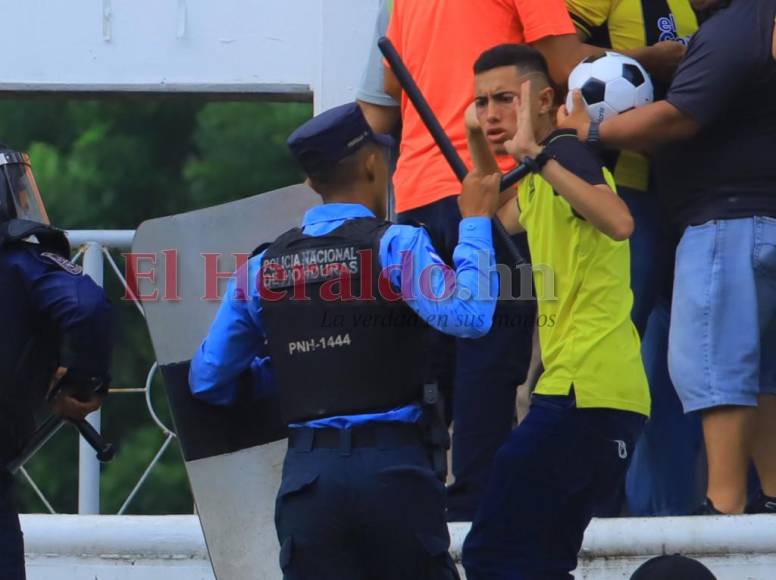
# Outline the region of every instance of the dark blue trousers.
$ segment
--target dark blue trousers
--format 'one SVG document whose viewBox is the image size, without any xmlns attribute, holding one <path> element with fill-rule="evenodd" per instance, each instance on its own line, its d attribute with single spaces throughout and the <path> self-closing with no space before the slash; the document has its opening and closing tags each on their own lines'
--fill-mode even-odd
<svg viewBox="0 0 776 580">
<path fill-rule="evenodd" d="M 286 580 L 458 580 L 459 576 L 448 552 L 450 540 L 445 518 L 445 489 L 433 473 L 428 450 L 421 441 L 397 441 L 389 423 L 377 428 L 375 443 L 360 447 L 357 443 L 362 426 L 351 431 L 326 429 L 337 432 L 338 442 L 330 447 L 318 446 L 318 429 L 303 429 L 294 434 L 285 461 L 282 481 L 276 504 L 276 528 L 281 546 L 280 563 Z"/>
<path fill-rule="evenodd" d="M 621 485 L 645 418 L 635 413 L 605 409 L 577 409 L 573 396 L 535 396 L 527 417 L 498 451 L 481 504 L 464 545 L 463 560 L 468 580 L 571 580 L 584 533 L 598 505 L 616 492 Z"/>
<path fill-rule="evenodd" d="M 24 550 L 22 534 L 17 510 L 13 496 L 13 482 L 12 477 L 4 473 L 0 473 L 0 579 L 5 580 L 25 580 Z"/>
<path fill-rule="evenodd" d="M 452 397 L 452 470 L 455 480 L 448 490 L 448 521 L 472 521 L 477 508 L 496 452 L 514 428 L 516 389 L 525 379 L 529 367 L 536 309 L 533 300 L 500 300 L 496 308 L 492 330 L 480 339 L 456 339 L 431 330 L 429 357 L 434 367 L 433 372 L 448 400 Z M 457 196 L 453 196 L 398 215 L 398 223 L 422 223 L 429 232 L 437 250 L 448 263 L 452 263 L 452 253 L 458 241 L 458 227 L 461 218 L 457 203 Z M 529 288 L 531 272 L 513 272 L 509 284 L 514 298 L 518 298 L 522 282 L 521 275 L 528 276 Z M 497 263 L 509 264 L 506 251 L 494 236 Z M 512 238 L 527 259 L 529 255 L 525 235 L 519 235 Z M 502 290 L 507 282 L 502 276 Z"/>
</svg>

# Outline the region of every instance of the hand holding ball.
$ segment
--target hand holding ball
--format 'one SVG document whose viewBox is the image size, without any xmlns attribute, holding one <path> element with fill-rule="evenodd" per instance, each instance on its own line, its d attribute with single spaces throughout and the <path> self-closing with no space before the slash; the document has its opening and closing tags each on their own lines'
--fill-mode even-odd
<svg viewBox="0 0 776 580">
<path fill-rule="evenodd" d="M 653 102 L 654 96 L 654 88 L 650 76 L 636 60 L 615 52 L 607 52 L 602 55 L 589 57 L 580 63 L 572 72 L 569 78 L 569 91 L 566 102 L 566 107 L 570 114 L 574 108 L 572 91 L 576 89 L 580 90 L 591 120 L 600 122 L 610 117 Z"/>
</svg>

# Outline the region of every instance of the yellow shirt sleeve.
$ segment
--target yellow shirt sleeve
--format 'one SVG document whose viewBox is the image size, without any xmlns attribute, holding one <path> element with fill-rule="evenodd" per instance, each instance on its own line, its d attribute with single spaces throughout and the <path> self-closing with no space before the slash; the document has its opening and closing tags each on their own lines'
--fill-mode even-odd
<svg viewBox="0 0 776 580">
<path fill-rule="evenodd" d="M 617 0 L 565 0 L 567 8 L 576 27 L 583 32 L 588 38 L 592 35 L 592 30 L 600 26 L 607 21 L 616 1 Z"/>
</svg>

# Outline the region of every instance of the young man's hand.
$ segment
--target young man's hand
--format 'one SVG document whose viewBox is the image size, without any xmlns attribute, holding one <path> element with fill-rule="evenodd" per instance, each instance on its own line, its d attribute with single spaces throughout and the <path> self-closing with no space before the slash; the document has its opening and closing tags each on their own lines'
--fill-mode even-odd
<svg viewBox="0 0 776 580">
<path fill-rule="evenodd" d="M 474 170 L 468 174 L 463 183 L 463 188 L 458 200 L 460 212 L 463 218 L 472 217 L 493 217 L 498 209 L 501 178 L 501 173 L 496 173 L 485 175 Z"/>
<path fill-rule="evenodd" d="M 574 90 L 572 94 L 573 106 L 573 112 L 571 113 L 567 110 L 566 106 L 562 104 L 557 113 L 556 122 L 558 129 L 575 130 L 580 141 L 586 141 L 590 124 L 590 118 L 580 90 Z"/>
<path fill-rule="evenodd" d="M 517 110 L 517 130 L 515 136 L 510 140 L 505 142 L 504 146 L 511 156 L 519 163 L 526 157 L 534 158 L 541 152 L 542 147 L 537 144 L 533 124 L 533 102 L 531 92 L 531 81 L 525 81 L 521 86 L 520 98 L 515 100 L 515 106 Z"/>
</svg>

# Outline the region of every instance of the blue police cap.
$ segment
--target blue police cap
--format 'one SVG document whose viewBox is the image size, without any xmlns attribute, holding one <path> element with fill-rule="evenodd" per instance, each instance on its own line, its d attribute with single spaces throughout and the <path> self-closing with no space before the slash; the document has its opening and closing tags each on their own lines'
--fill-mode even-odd
<svg viewBox="0 0 776 580">
<path fill-rule="evenodd" d="M 287 142 L 289 148 L 307 174 L 324 169 L 353 154 L 366 144 L 372 142 L 389 147 L 393 147 L 394 141 L 390 136 L 374 133 L 368 124 L 359 106 L 355 103 L 350 103 L 327 110 L 305 123 L 292 133 Z"/>
</svg>

